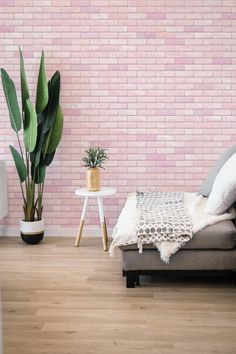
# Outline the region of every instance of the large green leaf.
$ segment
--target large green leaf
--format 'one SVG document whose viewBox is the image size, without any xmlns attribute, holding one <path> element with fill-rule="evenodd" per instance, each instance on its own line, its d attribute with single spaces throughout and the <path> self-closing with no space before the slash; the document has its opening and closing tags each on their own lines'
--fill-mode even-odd
<svg viewBox="0 0 236 354">
<path fill-rule="evenodd" d="M 8 108 L 10 117 L 11 126 L 14 131 L 17 132 L 21 129 L 21 115 L 18 103 L 15 86 L 13 82 L 6 71 L 3 69 L 1 69 L 1 75 L 3 88 Z"/>
<path fill-rule="evenodd" d="M 40 161 L 43 144 L 45 136 L 44 137 L 43 130 L 43 126 L 42 124 L 38 124 L 37 131 L 38 132 L 37 136 L 37 140 L 36 145 L 34 150 L 30 155 L 30 159 L 32 164 L 33 164 L 37 167 Z"/>
<path fill-rule="evenodd" d="M 39 164 L 39 165 L 36 169 L 34 178 L 34 182 L 37 184 L 44 183 L 46 171 L 46 166 Z"/>
<path fill-rule="evenodd" d="M 43 121 L 44 123 L 46 113 L 45 112 L 45 111 L 41 112 L 37 114 L 37 119 L 38 125 L 42 123 Z"/>
<path fill-rule="evenodd" d="M 36 184 L 37 183 L 44 183 L 46 171 L 46 166 L 43 166 L 39 165 L 37 169 L 38 169 L 37 180 Z"/>
<path fill-rule="evenodd" d="M 44 134 L 44 139 L 42 149 L 42 155 L 44 158 L 47 152 L 50 139 L 50 132 L 46 132 L 48 133 Z"/>
<path fill-rule="evenodd" d="M 43 111 L 46 106 L 47 105 L 49 96 L 48 91 L 48 86 L 47 82 L 45 69 L 44 64 L 44 52 L 42 52 L 38 77 L 37 89 L 36 98 L 36 112 L 39 113 Z"/>
<path fill-rule="evenodd" d="M 49 166 L 52 162 L 53 161 L 56 150 L 52 151 L 54 152 L 45 155 L 45 157 L 44 161 L 46 166 Z"/>
<path fill-rule="evenodd" d="M 49 100 L 47 108 L 47 113 L 46 113 L 44 129 L 44 133 L 47 133 L 51 128 L 54 122 L 55 116 L 59 101 L 60 91 L 60 74 L 57 70 L 57 72 L 55 72 L 51 79 L 48 83 L 49 96 Z"/>
<path fill-rule="evenodd" d="M 22 158 L 18 152 L 14 147 L 10 145 L 10 149 L 13 157 L 18 174 L 21 182 L 22 183 L 26 180 L 27 176 L 27 170 L 24 162 Z"/>
<path fill-rule="evenodd" d="M 61 139 L 63 128 L 63 114 L 60 105 L 58 105 L 53 125 L 50 131 L 50 137 L 48 146 L 47 150 L 47 154 L 50 153 L 51 153 L 56 150 L 57 146 L 58 146 Z"/>
<path fill-rule="evenodd" d="M 26 150 L 31 153 L 34 149 L 36 144 L 37 138 L 37 115 L 34 107 L 32 103 L 29 99 L 26 100 L 25 111 L 24 130 L 24 139 Z"/>
<path fill-rule="evenodd" d="M 21 87 L 22 105 L 22 110 L 24 110 L 27 98 L 28 100 L 29 98 L 29 91 L 26 76 L 25 72 L 24 61 L 21 49 L 19 47 L 20 55 L 20 69 Z"/>
</svg>

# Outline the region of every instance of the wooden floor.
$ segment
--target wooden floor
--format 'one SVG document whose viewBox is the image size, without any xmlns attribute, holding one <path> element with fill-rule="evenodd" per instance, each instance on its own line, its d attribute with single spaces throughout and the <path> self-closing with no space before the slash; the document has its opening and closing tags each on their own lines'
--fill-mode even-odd
<svg viewBox="0 0 236 354">
<path fill-rule="evenodd" d="M 182 354 L 192 353 L 210 354 L 236 354 L 236 289 L 230 279 L 168 278 L 153 279 L 141 277 L 141 286 L 134 289 L 126 289 L 124 279 L 121 275 L 121 267 L 120 250 L 114 259 L 110 258 L 108 253 L 103 251 L 101 240 L 97 238 L 83 238 L 79 249 L 74 247 L 74 238 L 46 238 L 43 243 L 36 246 L 28 246 L 15 238 L 0 238 L 0 274 L 3 304 L 4 346 L 4 354 L 156 354 Z"/>
</svg>

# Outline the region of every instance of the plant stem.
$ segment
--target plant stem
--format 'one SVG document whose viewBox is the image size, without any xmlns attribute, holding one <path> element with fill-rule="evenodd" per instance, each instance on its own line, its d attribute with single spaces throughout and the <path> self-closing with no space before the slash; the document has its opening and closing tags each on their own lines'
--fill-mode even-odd
<svg viewBox="0 0 236 354">
<path fill-rule="evenodd" d="M 23 188 L 22 183 L 20 183 L 21 190 L 23 199 L 25 204 L 26 204 L 26 200 Z"/>
<path fill-rule="evenodd" d="M 42 195 L 43 197 L 44 187 L 44 181 L 42 184 Z"/>
<path fill-rule="evenodd" d="M 30 176 L 29 165 L 29 153 L 26 152 L 28 151 L 25 151 L 26 157 L 27 171 L 27 173 L 28 185 L 30 181 L 29 182 L 30 179 L 29 174 Z"/>
<path fill-rule="evenodd" d="M 35 208 L 34 207 L 35 189 L 35 185 L 34 181 L 31 181 L 29 185 L 29 187 L 27 191 L 27 197 L 26 214 L 26 221 L 34 221 Z"/>
<path fill-rule="evenodd" d="M 18 143 L 20 148 L 21 156 L 23 160 L 24 160 L 22 147 L 20 141 L 19 135 L 17 131 L 16 135 L 17 134 Z"/>
<path fill-rule="evenodd" d="M 26 191 L 28 189 L 29 183 L 29 165 L 27 157 L 27 152 L 25 148 L 25 157 L 26 163 L 27 175 L 27 179 L 25 181 L 26 187 Z"/>
<path fill-rule="evenodd" d="M 18 142 L 21 154 L 22 160 L 24 160 L 22 147 L 21 144 L 18 132 L 16 132 Z M 25 205 L 26 204 L 26 200 L 23 188 L 22 183 L 20 183 L 21 191 L 24 201 Z M 27 182 L 26 184 L 26 190 L 27 188 Z M 28 173 L 27 174 L 28 176 Z"/>
<path fill-rule="evenodd" d="M 38 205 L 37 212 L 38 220 L 41 220 L 42 218 L 42 208 L 43 210 L 42 203 L 43 189 L 43 185 L 44 184 L 40 183 L 38 185 Z"/>
</svg>

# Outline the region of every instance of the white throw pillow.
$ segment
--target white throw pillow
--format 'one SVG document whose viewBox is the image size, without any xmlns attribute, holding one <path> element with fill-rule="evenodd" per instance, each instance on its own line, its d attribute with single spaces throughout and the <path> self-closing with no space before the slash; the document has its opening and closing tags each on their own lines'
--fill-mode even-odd
<svg viewBox="0 0 236 354">
<path fill-rule="evenodd" d="M 223 166 L 217 175 L 213 185 L 213 187 L 205 207 L 205 212 L 211 214 L 216 214 L 218 215 L 223 213 L 232 206 L 232 205 L 236 200 L 236 154 L 233 154 L 227 161 Z"/>
</svg>

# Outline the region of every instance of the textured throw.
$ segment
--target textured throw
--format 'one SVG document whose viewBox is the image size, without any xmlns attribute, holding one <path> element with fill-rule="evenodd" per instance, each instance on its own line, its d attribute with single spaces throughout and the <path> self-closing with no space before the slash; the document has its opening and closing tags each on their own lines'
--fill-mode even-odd
<svg viewBox="0 0 236 354">
<path fill-rule="evenodd" d="M 124 207 L 121 212 L 116 225 L 113 231 L 113 240 L 110 246 L 110 255 L 114 257 L 114 249 L 119 246 L 136 245 L 138 242 L 137 227 L 138 219 L 137 200 L 140 196 L 135 193 L 129 195 L 127 199 Z M 193 235 L 202 230 L 206 227 L 225 220 L 235 219 L 236 215 L 234 208 L 230 208 L 230 210 L 220 215 L 213 215 L 205 213 L 205 206 L 207 202 L 207 198 L 200 196 L 195 193 L 184 193 L 184 205 L 187 215 L 190 215 Z M 155 245 L 160 253 L 160 257 L 163 262 L 169 263 L 171 256 L 184 246 L 185 241 L 156 241 Z M 169 224 L 170 218 L 167 218 Z"/>
<path fill-rule="evenodd" d="M 150 191 L 146 192 L 136 192 L 137 212 L 137 244 L 141 253 L 142 251 L 142 245 L 163 241 L 180 242 L 185 242 L 190 240 L 193 235 L 193 229 L 191 219 L 187 213 L 184 206 L 184 192 L 169 192 Z"/>
</svg>

